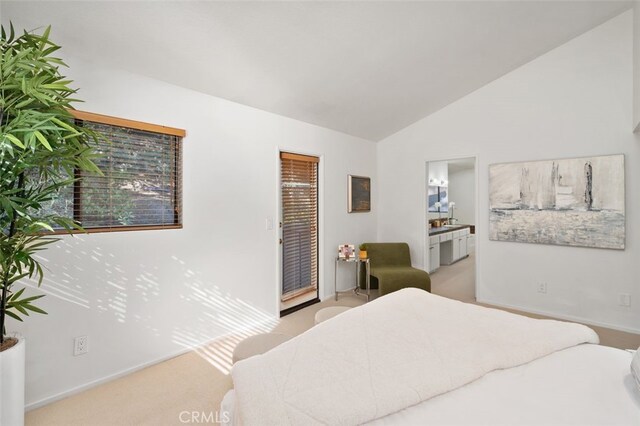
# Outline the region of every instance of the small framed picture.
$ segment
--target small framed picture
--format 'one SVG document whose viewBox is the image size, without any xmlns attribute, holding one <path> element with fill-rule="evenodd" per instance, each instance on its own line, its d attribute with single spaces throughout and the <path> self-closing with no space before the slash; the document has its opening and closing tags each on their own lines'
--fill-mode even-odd
<svg viewBox="0 0 640 426">
<path fill-rule="evenodd" d="M 348 213 L 361 212 L 371 212 L 371 179 L 368 177 L 348 175 Z"/>
<path fill-rule="evenodd" d="M 338 257 L 342 259 L 348 259 L 354 256 L 355 252 L 355 248 L 354 245 L 350 244 L 344 244 L 338 246 Z"/>
</svg>

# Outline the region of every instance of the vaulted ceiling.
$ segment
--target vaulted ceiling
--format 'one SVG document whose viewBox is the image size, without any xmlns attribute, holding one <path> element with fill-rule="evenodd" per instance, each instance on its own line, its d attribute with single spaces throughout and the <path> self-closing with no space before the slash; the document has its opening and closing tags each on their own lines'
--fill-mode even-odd
<svg viewBox="0 0 640 426">
<path fill-rule="evenodd" d="M 55 38 L 63 41 L 65 50 L 77 56 L 289 117 L 375 141 L 390 135 L 631 7 L 631 1 L 548 1 L 304 2 L 231 2 L 203 1 L 159 2 L 30 1 L 3 2 L 0 9 L 3 24 L 12 19 L 18 27 L 31 28 L 52 24 Z"/>
</svg>

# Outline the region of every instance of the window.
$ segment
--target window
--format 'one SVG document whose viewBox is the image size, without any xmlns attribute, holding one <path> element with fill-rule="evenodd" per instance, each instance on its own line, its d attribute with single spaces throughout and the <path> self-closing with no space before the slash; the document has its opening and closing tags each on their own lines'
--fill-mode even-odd
<svg viewBox="0 0 640 426">
<path fill-rule="evenodd" d="M 48 208 L 59 214 L 73 217 L 87 232 L 96 232 L 144 229 L 182 228 L 182 178 L 181 155 L 183 130 L 137 122 L 77 111 L 72 111 L 81 125 L 96 131 L 105 136 L 95 148 L 101 157 L 95 161 L 105 176 L 85 175 L 71 188 L 66 188 Z"/>
</svg>

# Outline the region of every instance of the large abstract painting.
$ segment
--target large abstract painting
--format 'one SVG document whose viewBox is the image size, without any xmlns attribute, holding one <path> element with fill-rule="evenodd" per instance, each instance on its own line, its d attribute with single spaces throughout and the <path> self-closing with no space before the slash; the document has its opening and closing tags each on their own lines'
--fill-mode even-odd
<svg viewBox="0 0 640 426">
<path fill-rule="evenodd" d="M 624 155 L 613 155 L 597 157 L 500 164 L 489 166 L 489 191 L 490 213 L 489 234 L 490 240 L 617 249 L 625 249 L 625 212 Z"/>
</svg>

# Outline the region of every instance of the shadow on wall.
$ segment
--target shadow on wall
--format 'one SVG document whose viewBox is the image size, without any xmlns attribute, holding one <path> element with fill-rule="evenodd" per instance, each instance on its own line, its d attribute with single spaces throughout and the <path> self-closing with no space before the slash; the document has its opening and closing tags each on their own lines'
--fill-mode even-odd
<svg viewBox="0 0 640 426">
<path fill-rule="evenodd" d="M 42 256 L 39 260 L 46 269 L 46 279 L 40 289 L 36 288 L 35 282 L 28 282 L 28 286 L 54 300 L 49 300 L 47 309 L 50 315 L 56 315 L 63 310 L 75 320 L 100 325 L 90 330 L 94 347 L 105 351 L 105 355 L 116 354 L 135 343 L 117 332 L 118 327 L 126 328 L 126 336 L 135 336 L 137 344 L 151 346 L 155 340 L 162 349 L 174 345 L 186 349 L 193 349 L 204 359 L 224 374 L 228 374 L 232 364 L 232 353 L 236 344 L 248 336 L 271 331 L 278 324 L 278 319 L 241 299 L 235 298 L 215 284 L 209 275 L 190 267 L 186 261 L 174 255 L 158 253 L 153 265 L 142 263 L 124 266 L 117 261 L 126 254 L 116 255 L 96 245 L 87 251 L 85 235 L 62 239 L 53 250 L 63 250 L 65 264 L 56 264 Z M 153 350 L 135 349 L 157 359 L 171 353 L 154 354 Z M 171 274 L 160 279 L 159 264 L 163 271 L 171 270 Z M 130 365 L 121 365 L 122 370 Z M 213 340 L 212 336 L 222 336 Z"/>
</svg>

